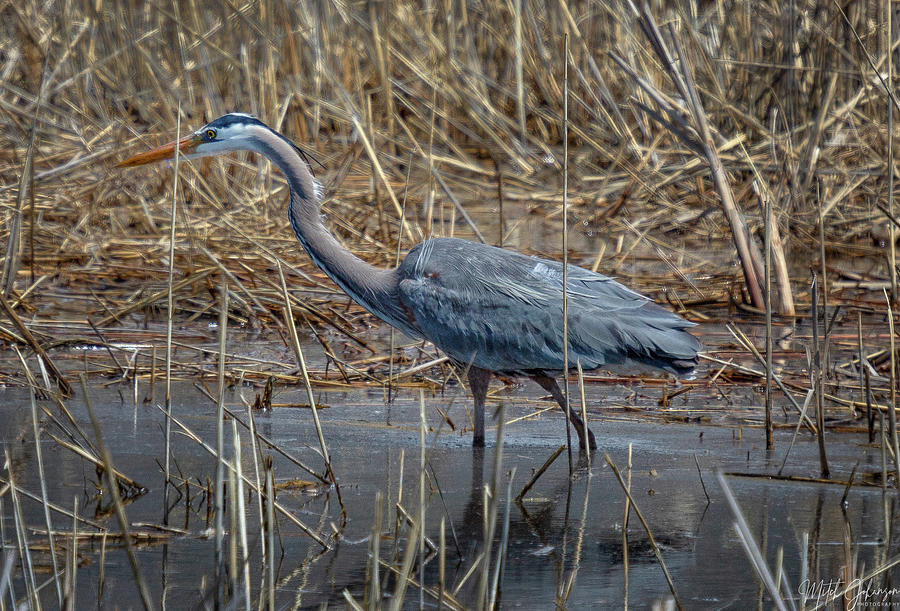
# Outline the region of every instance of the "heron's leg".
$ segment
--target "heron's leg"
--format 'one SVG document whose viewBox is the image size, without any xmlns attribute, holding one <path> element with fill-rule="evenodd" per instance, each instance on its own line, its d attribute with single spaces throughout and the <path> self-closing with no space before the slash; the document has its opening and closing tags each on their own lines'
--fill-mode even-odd
<svg viewBox="0 0 900 611">
<path fill-rule="evenodd" d="M 580 416 L 567 402 L 555 378 L 544 375 L 533 375 L 532 379 L 536 382 L 544 389 L 549 392 L 568 416 L 574 427 L 579 437 L 579 444 L 581 449 L 587 449 L 589 440 L 591 450 L 595 450 L 597 447 L 596 441 L 593 433 L 582 420 Z"/>
<path fill-rule="evenodd" d="M 480 368 L 471 365 L 468 370 L 468 379 L 474 399 L 474 424 L 473 447 L 483 447 L 485 436 L 484 413 L 485 403 L 489 382 L 492 375 L 490 371 Z"/>
</svg>

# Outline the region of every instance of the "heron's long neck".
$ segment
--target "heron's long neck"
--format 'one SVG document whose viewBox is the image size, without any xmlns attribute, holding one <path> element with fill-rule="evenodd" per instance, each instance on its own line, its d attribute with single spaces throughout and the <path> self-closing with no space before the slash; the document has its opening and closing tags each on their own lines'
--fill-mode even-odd
<svg viewBox="0 0 900 611">
<path fill-rule="evenodd" d="M 315 194 L 311 197 L 306 197 L 292 189 L 289 208 L 289 217 L 292 228 L 300 243 L 316 264 L 342 289 L 356 301 L 374 313 L 379 314 L 376 307 L 397 290 L 393 270 L 383 270 L 371 265 L 359 258 L 343 247 L 324 225 L 321 219 L 319 203 Z"/>
<path fill-rule="evenodd" d="M 323 224 L 320 213 L 320 196 L 311 172 L 306 164 L 288 144 L 280 140 L 276 142 L 270 141 L 262 152 L 277 164 L 290 184 L 289 218 L 292 228 L 300 243 L 313 260 L 337 285 L 362 306 L 386 322 L 406 330 L 405 318 L 400 310 L 398 295 L 397 275 L 395 270 L 382 270 L 367 263 L 354 255 L 342 246 Z"/>
</svg>

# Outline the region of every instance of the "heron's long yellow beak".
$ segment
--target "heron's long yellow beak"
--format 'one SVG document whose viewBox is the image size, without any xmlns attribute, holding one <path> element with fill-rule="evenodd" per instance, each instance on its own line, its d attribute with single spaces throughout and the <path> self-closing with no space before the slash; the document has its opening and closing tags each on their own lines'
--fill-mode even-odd
<svg viewBox="0 0 900 611">
<path fill-rule="evenodd" d="M 177 141 L 174 141 L 146 152 L 132 156 L 117 164 L 117 167 L 131 167 L 150 163 L 166 159 L 170 159 L 175 156 L 176 146 L 182 155 L 190 154 L 200 141 L 193 133 Z"/>
</svg>

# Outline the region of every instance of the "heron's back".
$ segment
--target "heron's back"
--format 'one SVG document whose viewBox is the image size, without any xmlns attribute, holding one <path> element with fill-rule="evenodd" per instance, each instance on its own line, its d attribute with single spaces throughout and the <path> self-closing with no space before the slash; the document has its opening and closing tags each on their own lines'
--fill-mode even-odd
<svg viewBox="0 0 900 611">
<path fill-rule="evenodd" d="M 562 263 L 450 237 L 426 241 L 413 249 L 398 270 L 400 298 L 420 333 L 454 359 L 496 372 L 554 372 L 563 370 Z M 623 363 L 629 359 L 682 375 L 695 367 L 701 343 L 685 330 L 694 325 L 608 277 L 572 265 L 568 267 L 568 357 L 571 368 L 579 362 L 585 370 Z"/>
</svg>

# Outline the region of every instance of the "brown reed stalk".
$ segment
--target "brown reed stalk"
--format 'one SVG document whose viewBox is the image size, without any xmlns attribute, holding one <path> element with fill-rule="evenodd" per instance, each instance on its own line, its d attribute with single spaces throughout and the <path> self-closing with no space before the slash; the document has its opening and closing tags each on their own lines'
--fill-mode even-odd
<svg viewBox="0 0 900 611">
<path fill-rule="evenodd" d="M 812 422 L 798 403 L 781 378 L 773 373 L 773 379 L 783 393 L 789 400 L 799 414 L 799 424 L 805 425 L 812 433 L 816 433 L 818 429 L 816 424 Z M 727 327 L 740 344 L 751 353 L 758 362 L 765 367 L 765 360 L 744 332 L 734 325 L 729 323 Z M 757 375 L 764 378 L 767 374 L 753 371 L 753 375 Z M 703 357 L 714 362 L 718 362 L 715 358 Z M 752 370 L 745 372 L 750 373 Z"/>
<path fill-rule="evenodd" d="M 419 474 L 419 511 L 418 520 L 420 524 L 419 537 L 417 544 L 419 555 L 419 607 L 424 609 L 425 559 L 425 542 L 426 514 L 426 434 L 427 426 L 424 389 L 419 388 L 419 443 L 420 447 Z"/>
<path fill-rule="evenodd" d="M 897 372 L 895 340 L 894 318 L 889 296 L 885 293 L 890 342 L 890 404 L 888 408 L 888 432 L 890 436 L 891 449 L 893 454 L 896 473 L 900 474 L 900 440 L 898 440 L 898 431 L 896 414 L 897 404 Z M 900 493 L 900 476 L 895 478 L 895 483 Z"/>
<path fill-rule="evenodd" d="M 329 549 L 328 545 L 322 538 L 290 512 L 287 508 L 274 501 L 274 509 L 278 511 L 282 516 L 295 525 L 303 532 L 324 548 Z M 169 415 L 173 423 L 180 428 L 185 435 L 196 443 L 215 459 L 216 455 L 216 450 L 207 444 L 176 417 Z M 243 480 L 256 494 L 261 494 L 265 491 L 252 482 L 248 477 L 244 476 Z M 231 464 L 226 462 L 226 467 L 230 469 L 234 468 Z M 162 412 L 165 408 L 159 407 Z"/>
<path fill-rule="evenodd" d="M 49 550 L 53 572 L 53 578 L 57 593 L 57 600 L 61 609 L 63 602 L 62 588 L 59 579 L 60 572 L 58 564 L 57 555 L 50 512 L 46 479 L 42 454 L 36 402 L 33 392 L 29 392 L 35 448 L 35 456 L 37 460 L 39 480 L 40 480 L 42 505 L 48 537 Z"/>
<path fill-rule="evenodd" d="M 107 489 L 113 502 L 116 517 L 126 549 L 129 561 L 141 598 L 141 602 L 146 610 L 150 610 L 154 607 L 136 555 L 129 530 L 129 525 L 120 494 L 111 455 L 109 450 L 105 443 L 100 425 L 93 408 L 88 389 L 86 376 L 82 373 L 80 377 L 84 401 L 93 427 L 97 443 L 104 465 L 104 477 L 107 485 Z"/>
<path fill-rule="evenodd" d="M 765 429 L 766 447 L 770 452 L 774 447 L 774 424 L 772 416 L 773 347 L 772 328 L 772 286 L 771 275 L 772 253 L 772 228 L 774 224 L 771 207 L 771 198 L 765 197 L 764 234 L 764 272 L 765 328 L 766 333 L 765 348 L 765 369 L 766 373 L 765 392 Z"/>
<path fill-rule="evenodd" d="M 569 414 L 570 409 L 568 337 L 568 121 L 568 98 L 569 42 L 568 33 L 564 37 L 563 102 L 562 124 L 563 142 L 563 187 L 562 210 L 562 308 L 563 312 L 562 329 L 563 359 L 563 392 L 568 409 L 564 409 L 564 415 L 566 431 L 568 465 L 570 476 L 573 472 L 573 460 L 571 444 L 571 430 Z M 586 421 L 584 435 L 590 445 Z"/>
<path fill-rule="evenodd" d="M 74 611 L 76 602 L 77 584 L 78 556 L 78 521 L 76 516 L 78 515 L 78 497 L 74 495 L 72 514 L 73 515 L 70 548 L 66 556 L 66 575 L 67 577 L 65 590 L 66 596 L 65 607 L 66 611 Z"/>
<path fill-rule="evenodd" d="M 581 417 L 586 429 L 588 426 L 588 422 L 586 408 L 586 403 L 584 385 L 584 380 L 583 369 L 580 360 L 576 361 L 578 374 L 578 383 Z M 591 472 L 592 450 L 589 448 L 584 454 L 586 462 L 586 470 L 590 477 Z"/>
<path fill-rule="evenodd" d="M 490 593 L 489 587 L 490 567 L 490 562 L 499 506 L 498 489 L 503 460 L 504 406 L 501 402 L 497 411 L 497 432 L 491 481 L 484 488 L 484 537 L 481 554 L 480 575 L 476 597 L 476 608 L 480 610 L 490 609 L 488 597 Z"/>
<path fill-rule="evenodd" d="M 510 516 L 512 496 L 512 483 L 517 469 L 514 466 L 508 473 L 505 507 L 499 548 L 497 552 L 497 556 L 490 589 L 490 596 L 487 609 L 498 609 L 501 605 L 501 598 L 503 577 L 507 562 L 507 558 L 509 538 Z"/>
<path fill-rule="evenodd" d="M 575 546 L 572 562 L 572 568 L 564 584 L 561 599 L 563 603 L 567 602 L 572 592 L 580 569 L 582 565 L 582 556 L 586 530 L 590 495 L 590 483 L 591 473 L 588 471 L 584 496 L 582 506 L 582 512 L 577 531 Z"/>
<path fill-rule="evenodd" d="M 108 531 L 104 530 L 101 537 L 98 584 L 97 589 L 97 593 L 98 607 L 102 607 L 105 584 L 106 558 L 108 538 Z M 73 520 L 73 537 L 77 529 L 77 520 Z"/>
<path fill-rule="evenodd" d="M 874 415 L 869 397 L 869 389 L 866 381 L 868 378 L 868 364 L 865 357 L 862 328 L 863 324 L 862 319 L 862 311 L 857 309 L 857 356 L 858 360 L 857 365 L 860 394 L 860 403 L 866 403 L 866 420 L 868 429 L 869 443 L 874 443 Z"/>
<path fill-rule="evenodd" d="M 375 497 L 373 526 L 370 534 L 368 567 L 366 573 L 366 587 L 364 600 L 369 611 L 377 611 L 380 607 L 381 595 L 379 571 L 380 559 L 380 545 L 382 533 L 383 511 L 384 498 L 381 491 L 377 491 Z"/>
<path fill-rule="evenodd" d="M 888 210 L 893 214 L 894 208 L 894 113 L 895 105 L 892 99 L 892 90 L 886 101 L 887 119 L 887 157 L 886 162 Z M 898 302 L 896 242 L 897 238 L 896 228 L 892 223 L 889 227 L 889 241 L 890 247 L 889 256 L 891 287 L 891 297 L 894 303 Z M 892 21 L 893 11 L 889 2 L 885 4 L 886 27 L 885 31 L 888 39 L 888 48 L 893 47 L 893 34 Z M 894 52 L 887 52 L 886 57 L 887 66 L 886 70 L 888 83 L 894 83 L 893 66 Z"/>
<path fill-rule="evenodd" d="M 12 589 L 12 579 L 13 567 L 15 563 L 15 549 L 11 548 L 4 551 L 3 558 L 3 562 L 0 566 L 0 600 L 5 599 L 7 592 L 10 592 L 10 597 L 15 603 L 15 596 Z"/>
<path fill-rule="evenodd" d="M 268 611 L 274 611 L 276 607 L 275 596 L 275 529 L 276 529 L 274 508 L 276 504 L 275 499 L 275 488 L 272 456 L 266 456 L 263 462 L 265 478 L 266 517 L 264 535 L 267 540 L 266 548 L 268 554 L 265 560 L 265 572 L 266 578 L 264 595 L 261 599 L 266 601 Z"/>
<path fill-rule="evenodd" d="M 326 470 L 327 476 L 334 487 L 342 510 L 342 519 L 346 520 L 346 509 L 343 504 L 339 485 L 333 470 L 317 410 L 305 360 L 294 323 L 290 301 L 283 271 L 279 265 L 278 269 L 283 291 L 286 324 L 289 331 L 291 342 L 307 393 L 307 398 L 310 405 L 316 432 Z"/>
<path fill-rule="evenodd" d="M 324 484 L 330 484 L 328 478 L 314 471 L 294 456 L 279 446 L 272 440 L 258 432 L 255 426 L 252 412 L 252 408 L 248 406 L 248 418 L 249 424 L 242 421 L 235 412 L 227 408 L 224 408 L 225 413 L 233 420 L 245 428 L 250 432 L 254 455 L 258 454 L 256 443 L 257 439 L 266 445 L 266 447 L 279 454 Z"/>
<path fill-rule="evenodd" d="M 628 531 L 631 506 L 630 497 L 626 495 L 624 506 L 624 513 L 622 523 L 622 540 L 623 562 L 623 608 L 628 609 L 629 591 L 629 572 Z M 625 485 L 627 490 L 631 491 L 632 471 L 632 451 L 633 443 L 629 443 L 628 450 L 626 468 L 626 481 Z"/>
<path fill-rule="evenodd" d="M 257 433 L 253 416 L 253 411 L 251 406 L 248 402 L 246 408 L 247 409 L 248 425 L 246 425 L 250 433 L 251 445 L 254 468 L 255 486 L 257 505 L 257 516 L 259 523 L 259 532 L 264 532 L 264 511 L 262 495 L 259 492 L 264 486 L 260 473 L 260 464 L 262 460 L 261 448 L 257 447 Z M 267 550 L 265 537 L 259 537 L 261 550 L 260 557 L 267 558 Z M 234 414 L 230 414 L 233 420 L 238 420 Z M 327 483 L 326 479 L 319 477 L 320 481 Z M 272 443 L 270 447 L 275 446 Z"/>
<path fill-rule="evenodd" d="M 407 588 L 411 581 L 411 572 L 416 557 L 417 545 L 412 544 L 413 541 L 417 541 L 419 537 L 419 530 L 422 526 L 418 520 L 413 520 L 408 536 L 408 544 L 404 554 L 403 561 L 400 571 L 396 578 L 396 583 L 394 593 L 389 606 L 390 611 L 399 611 L 403 608 L 403 604 Z"/>
<path fill-rule="evenodd" d="M 813 277 L 810 290 L 811 296 L 811 320 L 813 335 L 813 358 L 811 374 L 811 382 L 816 391 L 816 423 L 820 470 L 822 479 L 828 479 L 830 475 L 825 445 L 824 398 L 824 376 L 822 356 L 822 350 L 819 337 L 820 321 L 818 302 L 819 289 L 817 276 L 813 270 Z"/>
<path fill-rule="evenodd" d="M 679 609 L 683 609 L 677 594 L 674 583 L 662 556 L 661 551 L 642 513 L 636 504 L 630 491 L 616 466 L 612 461 L 608 454 L 604 455 L 605 460 L 612 470 L 624 492 L 631 507 L 641 523 L 648 537 L 649 542 L 659 565 L 663 572 L 670 590 L 673 596 L 676 607 Z"/>
<path fill-rule="evenodd" d="M 167 304 L 165 387 L 165 410 L 166 414 L 165 437 L 165 452 L 164 469 L 165 473 L 164 496 L 164 507 L 167 513 L 169 505 L 169 484 L 171 477 L 171 417 L 172 409 L 171 392 L 172 362 L 173 356 L 172 339 L 174 319 L 174 287 L 176 221 L 179 179 L 180 149 L 176 146 L 174 161 L 174 173 L 169 223 L 168 279 Z M 176 139 L 181 140 L 181 104 L 179 100 L 176 118 Z"/>
<path fill-rule="evenodd" d="M 35 577 L 34 566 L 27 537 L 27 528 L 13 473 L 13 464 L 10 458 L 8 447 L 4 447 L 5 467 L 7 471 L 7 475 L 13 506 L 13 521 L 15 529 L 19 556 L 22 560 L 22 566 L 26 592 L 30 606 L 40 610 L 41 606 Z"/>
<path fill-rule="evenodd" d="M 787 611 L 787 607 L 776 586 L 770 570 L 766 564 L 765 559 L 744 516 L 743 512 L 737 502 L 723 474 L 720 470 L 717 474 L 720 485 L 724 493 L 729 506 L 735 518 L 734 527 L 742 543 L 754 569 L 762 584 L 768 592 L 776 608 L 780 611 Z"/>
<path fill-rule="evenodd" d="M 234 477 L 233 496 L 235 501 L 238 526 L 237 530 L 241 553 L 239 564 L 241 568 L 243 593 L 245 611 L 250 611 L 251 605 L 250 556 L 251 551 L 248 543 L 246 509 L 244 494 L 241 440 L 235 419 L 231 419 L 232 427 Z"/>
<path fill-rule="evenodd" d="M 445 595 L 446 550 L 445 517 L 442 516 L 439 529 L 439 545 L 438 568 L 438 589 L 437 610 L 441 611 Z"/>
<path fill-rule="evenodd" d="M 34 281 L 34 198 L 34 157 L 38 131 L 37 127 L 38 119 L 46 89 L 44 77 L 48 55 L 45 59 L 44 69 L 42 73 L 38 99 L 31 122 L 30 133 L 23 166 L 18 183 L 16 205 L 9 226 L 9 235 L 5 257 L 0 274 L 0 292 L 4 298 L 9 295 L 13 287 L 20 264 L 23 237 L 22 232 L 26 194 L 30 200 L 30 227 L 29 240 L 31 267 L 31 280 Z"/>
<path fill-rule="evenodd" d="M 18 330 L 21 335 L 32 349 L 36 353 L 53 376 L 59 386 L 60 390 L 65 397 L 72 396 L 72 389 L 67 379 L 56 366 L 19 317 L 13 310 L 4 296 L 0 293 L 0 305 L 8 317 Z"/>
<path fill-rule="evenodd" d="M 531 478 L 523 487 L 515 499 L 516 503 L 521 503 L 525 495 L 534 485 L 537 481 L 568 446 L 563 445 L 558 448 L 534 473 Z"/>
<path fill-rule="evenodd" d="M 218 331 L 218 390 L 216 420 L 216 470 L 215 493 L 215 552 L 216 576 L 215 601 L 217 606 L 225 603 L 224 594 L 226 589 L 225 578 L 225 561 L 223 545 L 224 539 L 224 516 L 225 512 L 224 499 L 225 477 L 224 439 L 225 367 L 225 357 L 226 351 L 229 296 L 227 281 L 223 280 L 220 286 L 220 292 Z M 234 539 L 232 528 L 230 539 Z M 232 497 L 235 490 L 230 488 Z"/>
<path fill-rule="evenodd" d="M 393 398 L 394 378 L 394 364 L 395 352 L 396 330 L 391 326 L 390 335 L 389 360 L 388 383 L 388 403 L 392 402 Z M 406 207 L 410 181 L 410 175 L 412 168 L 412 152 L 410 152 L 406 177 L 404 185 L 403 199 L 401 205 L 401 223 L 406 217 Z M 401 260 L 402 231 L 397 235 L 396 244 L 396 249 L 394 255 L 394 267 L 399 267 Z M 430 232 L 430 226 L 426 225 L 427 230 Z"/>
<path fill-rule="evenodd" d="M 238 571 L 241 565 L 238 559 L 238 543 L 239 539 L 237 499 L 234 493 L 236 489 L 236 480 L 235 469 L 228 469 L 228 475 L 227 488 L 230 493 L 227 498 L 229 523 L 228 528 L 228 549 L 227 572 L 227 581 L 223 584 L 225 593 L 221 600 L 227 600 L 236 604 L 240 600 Z"/>
<path fill-rule="evenodd" d="M 523 67 L 524 63 L 523 56 L 523 29 L 522 6 L 523 0 L 514 0 L 513 4 L 513 8 L 515 51 L 515 67 L 516 101 L 520 143 L 524 146 L 527 140 L 526 123 L 526 115 L 524 86 Z M 501 237 L 502 235 L 502 222 L 501 224 Z"/>
</svg>

